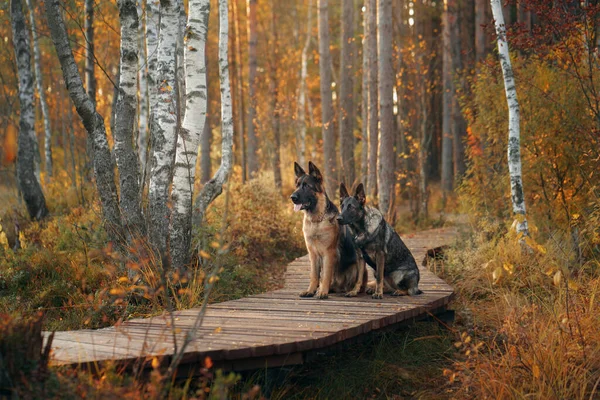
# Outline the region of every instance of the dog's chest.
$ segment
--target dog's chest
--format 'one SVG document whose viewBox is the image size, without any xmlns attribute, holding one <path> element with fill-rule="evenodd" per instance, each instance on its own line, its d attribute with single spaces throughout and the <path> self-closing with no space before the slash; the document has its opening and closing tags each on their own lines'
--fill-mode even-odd
<svg viewBox="0 0 600 400">
<path fill-rule="evenodd" d="M 313 222 L 307 219 L 304 220 L 303 231 L 305 239 L 308 243 L 314 244 L 329 245 L 332 241 L 337 240 L 339 229 L 336 222 L 333 223 L 328 219 L 318 222 Z"/>
</svg>

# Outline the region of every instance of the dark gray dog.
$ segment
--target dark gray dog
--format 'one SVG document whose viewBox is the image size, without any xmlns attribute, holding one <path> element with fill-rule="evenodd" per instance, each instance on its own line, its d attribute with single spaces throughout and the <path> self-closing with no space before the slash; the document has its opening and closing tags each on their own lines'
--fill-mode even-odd
<svg viewBox="0 0 600 400">
<path fill-rule="evenodd" d="M 366 198 L 363 183 L 359 184 L 353 197 L 349 195 L 343 182 L 340 187 L 341 212 L 337 219 L 340 225 L 348 225 L 355 238 L 355 243 L 367 264 L 375 270 L 376 283 L 369 283 L 369 290 L 373 298 L 379 299 L 383 298 L 383 287 L 385 283 L 386 292 L 391 292 L 391 295 L 417 295 L 422 293 L 418 286 L 420 278 L 420 273 L 414 258 L 410 251 L 394 230 L 385 220 L 382 214 L 377 208 L 365 206 Z"/>
</svg>

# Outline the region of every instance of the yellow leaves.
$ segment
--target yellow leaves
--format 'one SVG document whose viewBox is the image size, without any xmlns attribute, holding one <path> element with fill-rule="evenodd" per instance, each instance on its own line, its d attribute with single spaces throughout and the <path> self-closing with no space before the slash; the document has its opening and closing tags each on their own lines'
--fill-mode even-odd
<svg viewBox="0 0 600 400">
<path fill-rule="evenodd" d="M 222 332 L 222 327 L 218 327 L 214 329 L 214 333 L 218 333 L 217 334 Z"/>
<path fill-rule="evenodd" d="M 130 281 L 128 277 L 124 276 L 122 278 L 121 276 L 118 280 L 119 283 L 129 283 Z"/>
<path fill-rule="evenodd" d="M 205 251 L 203 250 L 199 250 L 199 254 L 202 258 L 206 259 L 210 259 L 211 257 L 211 255 Z"/>
<path fill-rule="evenodd" d="M 207 356 L 204 360 L 204 364 L 205 368 L 209 369 L 212 368 L 213 364 L 212 360 L 211 358 Z"/>
<path fill-rule="evenodd" d="M 26 249 L 27 247 L 27 240 L 26 242 L 25 237 L 22 231 L 19 231 L 19 239 L 20 245 L 22 249 Z"/>
<path fill-rule="evenodd" d="M 120 288 L 114 288 L 109 291 L 109 292 L 111 295 L 123 297 L 126 295 L 126 291 L 124 289 Z"/>
<path fill-rule="evenodd" d="M 218 280 L 219 282 L 219 277 L 217 276 L 211 276 L 208 281 L 209 284 L 212 284 L 217 282 Z"/>
<path fill-rule="evenodd" d="M 160 367 L 160 363 L 157 357 L 153 357 L 152 360 L 151 365 L 153 369 L 158 369 Z"/>
<path fill-rule="evenodd" d="M 500 267 L 497 267 L 493 272 L 492 274 L 493 284 L 498 284 L 502 279 L 504 275 L 504 269 Z"/>
<path fill-rule="evenodd" d="M 2 247 L 6 250 L 10 249 L 9 248 L 8 240 L 5 232 L 4 231 L 2 226 L 0 222 L 0 247 Z M 1 223 L 1 219 L 0 221 Z"/>
</svg>

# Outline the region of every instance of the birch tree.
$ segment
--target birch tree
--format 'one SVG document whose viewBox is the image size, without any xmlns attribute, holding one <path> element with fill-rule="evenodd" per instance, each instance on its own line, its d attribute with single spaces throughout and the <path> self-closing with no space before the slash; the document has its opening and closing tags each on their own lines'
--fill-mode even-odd
<svg viewBox="0 0 600 400">
<path fill-rule="evenodd" d="M 330 44 L 329 33 L 328 10 L 328 0 L 318 0 L 318 19 L 319 53 L 320 89 L 321 100 L 323 145 L 325 166 L 325 185 L 327 193 L 331 194 L 335 193 L 336 154 L 335 149 L 334 122 L 334 117 L 331 86 L 332 81 Z"/>
<path fill-rule="evenodd" d="M 517 233 L 522 233 L 525 237 L 529 235 L 526 217 L 526 210 L 522 178 L 520 147 L 520 110 L 517 97 L 516 86 L 509 53 L 501 1 L 499 0 L 490 0 L 491 7 L 494 20 L 498 46 L 498 54 L 504 79 L 505 91 L 508 107 L 508 161 L 511 189 L 511 196 L 513 207 L 513 211 L 517 216 Z"/>
<path fill-rule="evenodd" d="M 195 167 L 199 142 L 206 122 L 207 104 L 208 100 L 206 70 L 206 42 L 210 9 L 210 0 L 191 0 L 189 4 L 189 15 L 186 26 L 184 40 L 186 44 L 184 52 L 185 66 L 186 110 L 184 115 L 183 124 L 179 131 L 173 176 L 172 194 L 171 195 L 173 206 L 171 218 L 170 243 L 172 265 L 177 268 L 182 268 L 190 262 L 190 252 L 192 217 L 192 198 L 195 176 Z"/>
<path fill-rule="evenodd" d="M 200 182 L 203 184 L 207 182 L 211 179 L 211 154 L 212 130 L 210 120 L 208 117 L 210 114 L 210 101 L 207 101 L 206 115 L 207 115 L 203 130 L 200 137 Z M 210 92 L 210 80 L 207 78 L 206 89 L 208 95 Z M 208 63 L 205 59 L 206 71 L 206 76 L 209 77 L 208 68 Z"/>
<path fill-rule="evenodd" d="M 306 81 L 308 77 L 307 67 L 308 61 L 308 53 L 312 39 L 312 14 L 313 0 L 309 0 L 307 10 L 307 19 L 306 36 L 301 55 L 301 66 L 300 83 L 298 95 L 298 134 L 296 138 L 297 157 L 299 165 L 306 165 L 305 157 L 306 153 L 306 91 L 307 93 Z"/>
<path fill-rule="evenodd" d="M 53 174 L 52 149 L 52 135 L 49 112 L 46 96 L 43 83 L 43 76 L 41 71 L 41 67 L 39 43 L 34 9 L 31 0 L 26 0 L 27 7 L 29 10 L 29 17 L 33 43 L 34 65 L 35 80 L 40 102 L 40 106 L 42 113 L 44 128 L 44 146 L 45 162 L 46 180 L 48 181 Z"/>
<path fill-rule="evenodd" d="M 353 68 L 355 55 L 354 50 L 354 0 L 342 0 L 342 16 L 341 27 L 342 31 L 341 44 L 340 79 L 340 99 L 339 116 L 341 165 L 344 181 L 350 185 L 354 184 L 355 176 L 354 147 L 354 99 L 353 95 L 354 87 L 354 70 Z"/>
<path fill-rule="evenodd" d="M 36 144 L 34 126 L 35 121 L 34 106 L 33 78 L 31 72 L 30 48 L 29 37 L 27 30 L 20 0 L 11 0 L 10 8 L 13 42 L 17 67 L 19 101 L 20 105 L 20 112 L 17 159 L 16 163 L 17 181 L 19 189 L 31 218 L 37 220 L 44 218 L 48 213 L 44 195 L 35 173 L 35 159 Z"/>
<path fill-rule="evenodd" d="M 141 198 L 138 156 L 134 147 L 135 139 L 133 135 L 137 112 L 138 44 L 138 31 L 139 25 L 136 2 L 135 0 L 118 0 L 120 23 L 121 27 L 119 87 L 113 136 L 114 140 L 114 152 L 118 169 L 120 193 L 120 205 L 123 221 L 123 225 L 127 238 L 136 238 L 146 230 L 141 210 Z"/>
<path fill-rule="evenodd" d="M 454 0 L 444 0 L 444 8 L 442 17 L 443 31 L 443 46 L 442 53 L 443 61 L 442 78 L 443 82 L 442 119 L 442 154 L 441 177 L 441 184 L 443 192 L 444 201 L 448 193 L 452 191 L 453 184 L 452 180 L 453 168 L 452 150 L 453 150 L 452 124 L 453 100 L 454 88 L 452 72 L 451 41 L 451 20 L 448 9 L 449 3 Z"/>
<path fill-rule="evenodd" d="M 377 44 L 377 0 L 367 0 L 367 5 L 366 9 L 367 17 L 367 49 L 369 61 L 369 71 L 368 84 L 369 88 L 368 111 L 369 109 L 368 122 L 369 152 L 367 190 L 368 195 L 374 199 L 377 193 L 377 165 L 379 125 L 378 96 L 378 67 Z"/>
<path fill-rule="evenodd" d="M 85 127 L 93 149 L 92 156 L 97 190 L 102 206 L 103 218 L 109 232 L 121 235 L 121 219 L 114 173 L 114 163 L 112 159 L 106 135 L 104 120 L 96 111 L 95 104 L 83 87 L 83 83 L 74 59 L 63 18 L 61 13 L 62 9 L 59 0 L 45 0 L 46 13 L 51 35 L 61 67 L 68 92 Z"/>
<path fill-rule="evenodd" d="M 166 255 L 169 220 L 169 209 L 167 203 L 169 199 L 169 187 L 171 182 L 177 135 L 176 66 L 177 36 L 179 32 L 179 8 L 177 0 L 161 0 L 160 24 L 157 63 L 157 77 L 161 77 L 157 87 L 157 100 L 152 111 L 152 120 L 151 131 L 153 147 L 152 152 L 152 167 L 150 173 L 148 217 L 149 238 L 156 251 L 162 255 Z"/>
<path fill-rule="evenodd" d="M 146 0 L 145 19 L 146 48 L 147 80 L 149 99 L 149 104 L 150 112 L 152 115 L 156 101 L 158 84 L 157 79 L 158 40 L 160 9 L 160 4 L 158 0 Z"/>
<path fill-rule="evenodd" d="M 143 9 L 143 0 L 138 0 L 137 5 L 137 11 L 139 24 L 138 29 L 137 43 L 138 49 L 138 87 L 139 91 L 138 120 L 138 124 L 139 130 L 137 138 L 138 156 L 140 166 L 144 167 L 146 163 L 147 148 L 148 140 L 149 108 L 148 85 L 147 51 L 146 46 L 146 36 L 144 30 L 146 15 Z"/>
<path fill-rule="evenodd" d="M 255 123 L 256 117 L 256 98 L 257 94 L 256 87 L 257 59 L 256 51 L 257 43 L 257 31 L 256 27 L 257 21 L 256 11 L 257 5 L 257 0 L 247 0 L 247 19 L 248 41 L 248 61 L 249 65 L 248 74 L 248 94 L 249 98 L 248 117 L 247 125 L 248 129 L 247 154 L 248 174 L 251 179 L 259 171 L 258 151 L 258 142 Z"/>
<path fill-rule="evenodd" d="M 194 206 L 194 214 L 193 218 L 194 226 L 200 226 L 207 208 L 210 203 L 218 196 L 222 193 L 223 184 L 227 181 L 232 168 L 233 158 L 233 119 L 231 94 L 229 74 L 228 51 L 229 28 L 228 19 L 228 0 L 219 0 L 219 50 L 218 57 L 221 99 L 221 129 L 222 135 L 221 158 L 220 166 L 212 179 L 204 185 L 201 191 L 197 197 Z"/>
<path fill-rule="evenodd" d="M 393 90 L 394 76 L 392 62 L 392 15 L 391 0 L 379 0 L 377 8 L 378 54 L 378 68 L 379 78 L 378 87 L 380 130 L 378 160 L 378 176 L 377 183 L 379 190 L 379 208 L 385 215 L 389 210 L 391 205 L 391 195 L 394 188 L 394 165 L 395 161 L 393 127 Z"/>
</svg>

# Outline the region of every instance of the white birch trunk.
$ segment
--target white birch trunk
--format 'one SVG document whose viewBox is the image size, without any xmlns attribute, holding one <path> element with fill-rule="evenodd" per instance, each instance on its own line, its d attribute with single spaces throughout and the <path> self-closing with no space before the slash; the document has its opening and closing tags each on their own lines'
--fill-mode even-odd
<svg viewBox="0 0 600 400">
<path fill-rule="evenodd" d="M 65 25 L 61 13 L 62 9 L 59 0 L 46 0 L 45 5 L 49 28 L 63 73 L 64 78 L 69 94 L 86 129 L 93 148 L 92 154 L 97 191 L 101 201 L 103 216 L 108 231 L 118 237 L 122 234 L 120 211 L 118 205 L 118 198 L 114 174 L 115 165 L 111 157 L 103 118 L 97 112 L 93 101 L 84 89 L 82 80 L 70 46 Z"/>
<path fill-rule="evenodd" d="M 306 165 L 305 159 L 306 155 L 306 82 L 308 75 L 307 71 L 308 53 L 310 47 L 312 32 L 312 14 L 313 0 L 308 0 L 307 19 L 306 38 L 301 55 L 301 68 L 300 85 L 298 97 L 298 134 L 296 138 L 297 155 L 298 163 L 301 165 Z"/>
<path fill-rule="evenodd" d="M 177 36 L 179 32 L 179 8 L 177 0 L 161 0 L 160 24 L 157 65 L 157 76 L 161 78 L 157 88 L 157 100 L 152 110 L 153 120 L 151 128 L 152 142 L 153 146 L 149 188 L 149 212 L 148 231 L 151 243 L 162 256 L 166 255 L 169 220 L 169 210 L 168 206 L 169 194 L 169 187 L 171 183 L 177 136 L 177 127 L 176 66 Z"/>
<path fill-rule="evenodd" d="M 228 49 L 229 30 L 228 21 L 228 0 L 219 0 L 219 68 L 221 99 L 221 115 L 222 121 L 221 130 L 222 136 L 221 163 L 219 168 L 212 179 L 204 185 L 196 200 L 194 208 L 194 226 L 200 226 L 208 206 L 215 198 L 221 194 L 223 185 L 228 178 L 232 168 L 233 158 L 233 121 L 231 91 L 229 76 Z"/>
<path fill-rule="evenodd" d="M 184 116 L 186 108 L 186 81 L 185 72 L 184 49 L 185 44 L 184 42 L 185 30 L 187 22 L 187 14 L 185 8 L 184 0 L 177 0 L 179 7 L 179 32 L 177 42 L 177 54 L 176 65 L 177 87 L 178 109 L 178 126 L 181 126 Z"/>
<path fill-rule="evenodd" d="M 18 143 L 18 151 L 16 164 L 17 180 L 20 192 L 25 202 L 30 218 L 38 220 L 44 218 L 48 213 L 43 192 L 35 172 L 36 137 L 34 127 L 35 120 L 34 109 L 34 99 L 33 78 L 31 72 L 31 62 L 29 37 L 22 9 L 21 0 L 11 0 L 10 8 L 13 42 L 17 67 L 19 100 L 20 104 L 20 113 Z"/>
<path fill-rule="evenodd" d="M 145 232 L 141 208 L 140 178 L 137 153 L 134 147 L 135 140 L 134 135 L 137 107 L 138 49 L 138 32 L 139 24 L 136 4 L 136 0 L 118 0 L 121 30 L 119 88 L 115 116 L 115 120 L 113 136 L 114 140 L 114 152 L 118 169 L 120 193 L 120 205 L 126 237 L 129 239 L 138 237 Z"/>
<path fill-rule="evenodd" d="M 153 114 L 156 101 L 158 84 L 157 81 L 157 68 L 158 46 L 158 40 L 160 13 L 160 4 L 159 0 L 146 0 L 146 8 L 145 12 L 146 18 L 145 30 L 146 36 L 146 51 L 147 79 L 150 115 Z"/>
<path fill-rule="evenodd" d="M 138 48 L 139 52 L 138 57 L 138 85 L 139 95 L 138 93 L 139 103 L 138 124 L 139 130 L 137 139 L 138 155 L 139 163 L 142 168 L 145 166 L 146 162 L 148 139 L 149 109 L 148 77 L 146 43 L 146 37 L 144 27 L 144 21 L 146 17 L 143 8 L 143 0 L 138 0 L 137 5 L 137 9 L 139 25 L 138 30 Z"/>
<path fill-rule="evenodd" d="M 190 262 L 190 252 L 192 216 L 192 198 L 195 176 L 195 168 L 199 143 L 206 122 L 207 104 L 208 100 L 205 55 L 210 7 L 210 0 L 191 0 L 189 4 L 189 16 L 185 30 L 185 36 L 184 40 L 186 44 L 184 53 L 185 65 L 186 110 L 184 116 L 183 123 L 178 136 L 171 197 L 173 205 L 170 232 L 172 265 L 178 269 L 183 269 Z"/>
<path fill-rule="evenodd" d="M 511 196 L 514 213 L 520 215 L 517 225 L 517 233 L 521 233 L 525 236 L 529 235 L 526 217 L 526 210 L 522 179 L 520 148 L 520 110 L 517 95 L 515 82 L 509 53 L 501 1 L 499 0 L 490 0 L 497 36 L 499 58 L 503 74 L 505 86 L 505 91 L 508 107 L 509 114 L 508 163 L 511 187 Z"/>
<path fill-rule="evenodd" d="M 44 126 L 44 146 L 45 160 L 46 182 L 53 175 L 52 152 L 52 143 L 51 145 L 52 134 L 50 122 L 49 111 L 43 84 L 43 76 L 41 70 L 41 61 L 37 29 L 33 8 L 30 0 L 26 0 L 26 3 L 29 10 L 29 16 L 32 34 L 34 61 L 34 69 L 36 86 L 39 96 Z"/>
</svg>

